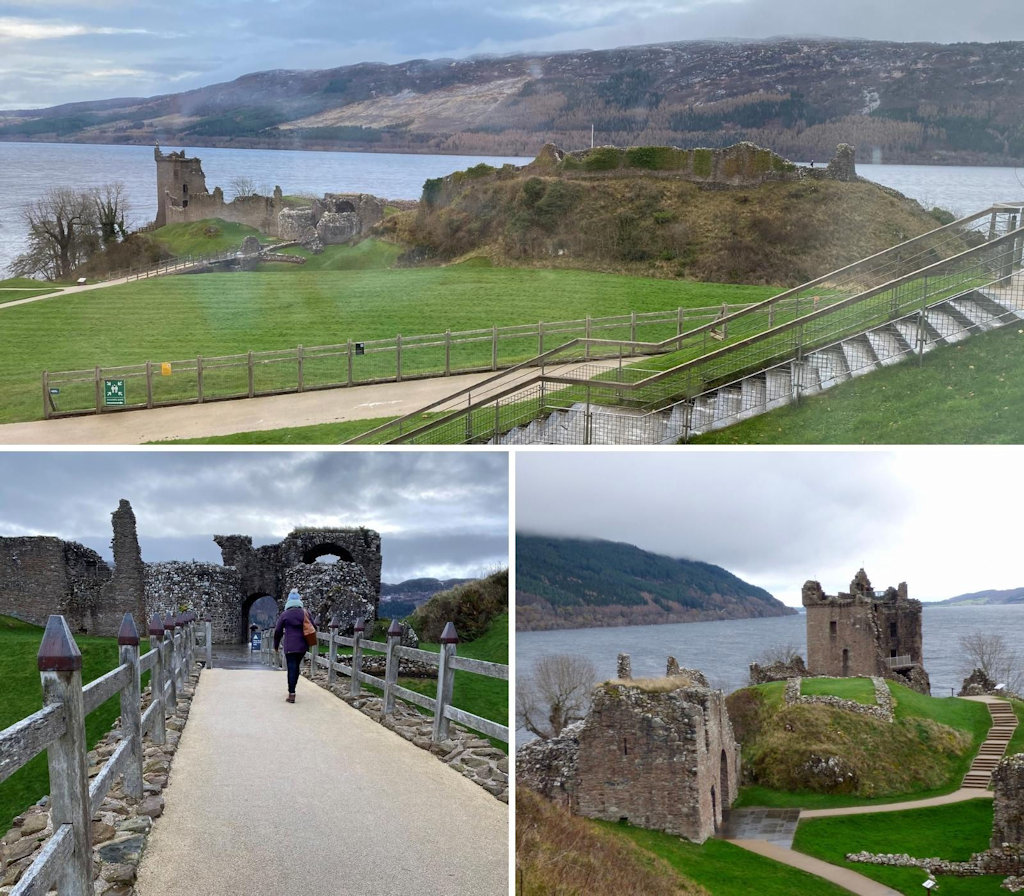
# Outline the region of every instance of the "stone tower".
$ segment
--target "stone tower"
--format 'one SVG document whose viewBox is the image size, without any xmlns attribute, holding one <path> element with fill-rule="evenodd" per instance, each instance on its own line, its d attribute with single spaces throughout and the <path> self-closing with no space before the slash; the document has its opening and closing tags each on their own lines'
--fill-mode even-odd
<svg viewBox="0 0 1024 896">
<path fill-rule="evenodd" d="M 922 607 L 920 601 L 909 599 L 906 583 L 877 592 L 862 568 L 851 581 L 849 594 L 825 595 L 818 581 L 807 581 L 802 588 L 802 604 L 806 608 L 807 666 L 810 674 L 840 677 L 863 676 L 880 676 L 898 681 L 926 694 L 930 691 L 928 676 L 923 666 L 922 643 Z"/>
<path fill-rule="evenodd" d="M 154 150 L 157 172 L 157 211 L 154 223 L 158 228 L 168 224 L 167 207 L 172 204 L 187 209 L 191 195 L 207 193 L 205 178 L 199 158 L 186 158 L 184 150 L 163 154 L 158 145 Z"/>
</svg>

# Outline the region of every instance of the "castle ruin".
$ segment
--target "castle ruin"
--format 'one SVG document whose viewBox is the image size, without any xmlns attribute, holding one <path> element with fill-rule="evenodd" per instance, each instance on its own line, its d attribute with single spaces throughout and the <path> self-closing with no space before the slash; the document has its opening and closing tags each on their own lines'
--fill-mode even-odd
<svg viewBox="0 0 1024 896">
<path fill-rule="evenodd" d="M 375 618 L 380 593 L 381 550 L 379 533 L 363 528 L 294 530 L 280 543 L 254 548 L 250 535 L 213 536 L 221 549 L 224 565 L 194 562 L 143 563 L 139 547 L 135 517 L 128 500 L 122 500 L 112 515 L 114 564 L 112 569 L 96 552 L 80 544 L 46 536 L 0 538 L 0 613 L 42 626 L 51 614 L 63 615 L 75 633 L 115 636 L 125 612 L 132 614 L 140 628 L 153 614 L 174 615 L 193 609 L 200 618 L 212 620 L 213 642 L 223 645 L 247 641 L 249 611 L 255 601 L 269 594 L 282 608 L 286 592 L 295 587 L 320 625 L 337 622 L 344 632 L 358 620 Z M 337 556 L 336 563 L 317 562 L 326 556 Z"/>
<path fill-rule="evenodd" d="M 702 673 L 679 668 L 670 657 L 667 677 L 651 682 L 620 678 L 596 687 L 591 708 L 585 720 L 565 729 L 558 738 L 526 744 L 517 753 L 517 781 L 563 803 L 580 816 L 615 821 L 624 820 L 641 827 L 668 832 L 699 843 L 714 835 L 737 794 L 740 762 L 739 751 L 721 691 L 711 690 Z M 620 673 L 628 670 L 628 663 L 620 662 Z"/>
<path fill-rule="evenodd" d="M 877 676 L 894 680 L 925 694 L 930 692 L 929 678 L 923 664 L 922 641 L 922 606 L 920 601 L 908 598 L 907 583 L 875 592 L 864 570 L 860 569 L 852 580 L 849 593 L 826 595 L 819 582 L 808 580 L 802 588 L 802 603 L 806 610 L 807 667 L 810 674 L 836 677 Z"/>
<path fill-rule="evenodd" d="M 313 199 L 309 206 L 299 207 L 286 203 L 280 186 L 275 187 L 272 196 L 254 195 L 236 197 L 230 202 L 225 202 L 222 188 L 218 187 L 209 193 L 200 159 L 186 156 L 184 151 L 163 153 L 158 145 L 154 150 L 157 173 L 157 213 L 153 225 L 160 227 L 170 224 L 193 222 L 213 218 L 250 226 L 269 236 L 286 241 L 315 245 L 339 245 L 357 240 L 367 235 L 384 218 L 385 200 L 366 194 L 327 194 L 321 199 Z"/>
</svg>

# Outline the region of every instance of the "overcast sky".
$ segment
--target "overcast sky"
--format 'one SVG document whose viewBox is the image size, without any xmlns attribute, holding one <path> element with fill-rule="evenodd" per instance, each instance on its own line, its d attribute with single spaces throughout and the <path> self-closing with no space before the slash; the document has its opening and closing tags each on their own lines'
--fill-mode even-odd
<svg viewBox="0 0 1024 896">
<path fill-rule="evenodd" d="M 190 560 L 222 563 L 213 535 L 250 534 L 256 546 L 279 541 L 296 527 L 366 527 L 382 534 L 383 581 L 393 583 L 420 576 L 443 578 L 476 577 L 508 565 L 508 460 L 503 453 L 455 452 L 196 452 L 179 450 L 172 452 L 0 452 L 0 536 L 50 535 L 85 544 L 110 561 L 111 515 L 122 497 L 129 500 L 135 514 L 143 561 Z"/>
<path fill-rule="evenodd" d="M 800 35 L 938 42 L 1024 40 L 1024 10 L 1018 0 L 982 0 L 969 4 L 951 0 L 823 0 L 814 4 L 800 0 L 532 0 L 519 3 L 480 3 L 469 0 L 394 0 L 388 3 L 353 3 L 348 0 L 266 0 L 203 0 L 33 0 L 29 2 L 0 2 L 0 109 L 34 108 L 73 101 L 171 93 L 234 79 L 242 74 L 271 69 L 316 69 L 366 62 L 394 63 L 417 58 L 462 58 L 476 54 L 534 54 L 708 38 L 756 39 L 782 35 Z"/>
<path fill-rule="evenodd" d="M 521 532 L 602 538 L 630 543 L 652 552 L 715 563 L 797 607 L 803 582 L 815 578 L 829 595 L 846 590 L 857 569 L 863 567 L 877 590 L 907 582 L 911 598 L 938 600 L 980 590 L 1024 587 L 1020 518 L 1024 502 L 1024 480 L 1009 472 L 1021 468 L 1020 448 L 926 448 L 856 451 L 736 451 L 717 449 L 713 451 L 520 453 L 516 457 L 516 529 Z"/>
</svg>

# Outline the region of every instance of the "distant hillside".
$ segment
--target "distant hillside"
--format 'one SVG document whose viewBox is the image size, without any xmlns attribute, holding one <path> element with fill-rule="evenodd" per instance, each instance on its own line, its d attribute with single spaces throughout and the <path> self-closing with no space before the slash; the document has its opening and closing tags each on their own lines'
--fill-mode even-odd
<svg viewBox="0 0 1024 896">
<path fill-rule="evenodd" d="M 940 606 L 945 605 L 993 605 L 1024 604 L 1024 587 L 1006 590 L 989 590 L 961 595 L 941 601 L 931 602 L 930 605 Z"/>
<path fill-rule="evenodd" d="M 383 229 L 403 245 L 413 247 L 401 260 L 412 263 L 482 256 L 502 265 L 536 264 L 720 282 L 790 286 L 803 283 L 946 223 L 894 190 L 866 181 L 829 179 L 821 168 L 801 170 L 772 152 L 746 143 L 720 150 L 686 149 L 652 146 L 617 149 L 609 146 L 569 154 L 548 145 L 530 165 L 495 168 L 484 164 L 427 182 L 418 209 L 389 216 Z"/>
<path fill-rule="evenodd" d="M 942 44 L 787 38 L 754 42 L 699 41 L 545 55 L 410 61 L 392 65 L 368 63 L 314 71 L 265 71 L 188 92 L 145 98 L 122 98 L 0 113 L 0 140 L 395 151 L 533 156 L 546 141 L 576 149 L 591 145 L 592 126 L 598 145 L 665 145 L 721 147 L 746 139 L 797 160 L 825 159 L 839 142 L 855 144 L 861 161 L 1014 164 L 1024 159 L 1024 80 L 1021 42 Z"/>
<path fill-rule="evenodd" d="M 382 583 L 378 611 L 378 618 L 389 618 L 404 619 L 435 595 L 470 581 L 470 579 L 456 579 L 440 580 L 428 577 L 409 580 L 394 584 Z"/>
<path fill-rule="evenodd" d="M 789 615 L 795 613 L 763 589 L 752 586 L 717 565 L 653 554 L 628 544 L 607 541 L 536 536 L 519 533 L 516 546 L 516 629 L 527 630 L 650 624 Z"/>
</svg>

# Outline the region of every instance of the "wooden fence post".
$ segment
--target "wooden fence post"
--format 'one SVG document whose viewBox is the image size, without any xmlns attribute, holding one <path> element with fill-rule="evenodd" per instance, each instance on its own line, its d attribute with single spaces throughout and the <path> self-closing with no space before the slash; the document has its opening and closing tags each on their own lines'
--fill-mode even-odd
<svg viewBox="0 0 1024 896">
<path fill-rule="evenodd" d="M 402 382 L 402 337 L 400 333 L 395 336 L 396 342 L 396 382 Z"/>
<path fill-rule="evenodd" d="M 205 628 L 205 642 L 206 664 L 206 668 L 212 668 L 212 620 L 208 619 L 204 622 Z"/>
<path fill-rule="evenodd" d="M 300 393 L 304 391 L 304 352 L 303 347 L 301 344 L 297 346 L 297 390 Z"/>
<path fill-rule="evenodd" d="M 386 716 L 391 714 L 394 710 L 395 698 L 394 689 L 397 682 L 400 661 L 397 650 L 400 645 L 402 630 L 397 619 L 393 619 L 387 633 L 386 662 L 384 697 L 382 713 Z"/>
<path fill-rule="evenodd" d="M 94 369 L 94 382 L 95 404 L 96 412 L 97 414 L 101 413 L 102 403 L 101 369 L 97 365 Z"/>
<path fill-rule="evenodd" d="M 332 619 L 330 626 L 328 658 L 327 687 L 329 690 L 334 686 L 336 675 L 335 664 L 337 656 L 337 641 L 336 641 L 339 624 L 338 619 Z"/>
<path fill-rule="evenodd" d="M 153 390 L 152 367 L 152 362 L 147 360 L 145 364 L 146 390 L 146 405 L 150 410 L 153 406 Z"/>
<path fill-rule="evenodd" d="M 151 672 L 151 700 L 159 703 L 151 737 L 155 744 L 164 744 L 166 739 L 166 705 L 164 701 L 164 659 L 162 645 L 165 630 L 164 623 L 159 614 L 155 614 L 149 624 L 149 636 L 151 649 L 155 651 L 154 663 Z"/>
<path fill-rule="evenodd" d="M 498 352 L 498 329 L 496 325 L 492 325 L 492 353 L 491 370 L 493 371 L 497 370 Z"/>
<path fill-rule="evenodd" d="M 59 872 L 57 891 L 64 896 L 86 896 L 93 892 L 92 877 L 91 815 L 86 757 L 87 751 L 81 669 L 82 657 L 64 617 L 52 614 L 48 620 L 37 657 L 38 668 L 41 676 L 44 706 L 62 704 L 65 723 L 64 733 L 47 747 L 50 784 L 50 813 L 55 833 L 62 825 L 72 825 L 73 854 Z"/>
<path fill-rule="evenodd" d="M 365 620 L 359 619 L 355 624 L 354 629 L 352 662 L 351 667 L 350 695 L 354 697 L 360 695 L 360 680 L 362 657 L 362 640 L 365 629 Z"/>
<path fill-rule="evenodd" d="M 197 380 L 197 402 L 200 404 L 204 403 L 204 382 L 203 361 L 202 356 L 197 356 L 196 362 Z"/>
<path fill-rule="evenodd" d="M 248 397 L 253 398 L 255 394 L 255 382 L 254 365 L 253 352 L 249 351 L 247 355 L 248 388 Z"/>
<path fill-rule="evenodd" d="M 451 331 L 449 327 L 445 333 L 445 375 L 448 376 L 451 374 Z"/>
<path fill-rule="evenodd" d="M 143 759 L 141 705 L 141 688 L 139 658 L 140 637 L 134 620 L 130 613 L 125 613 L 118 633 L 119 657 L 121 664 L 129 667 L 128 681 L 120 694 L 122 738 L 131 744 L 131 759 L 124 770 L 124 790 L 132 797 L 140 800 L 143 795 Z"/>
<path fill-rule="evenodd" d="M 433 722 L 432 739 L 435 743 L 447 739 L 449 729 L 449 720 L 445 715 L 445 709 L 452 703 L 454 682 L 454 670 L 450 664 L 451 660 L 455 655 L 459 638 L 452 622 L 448 622 L 443 630 L 440 641 L 441 645 L 439 656 L 435 714 Z"/>
<path fill-rule="evenodd" d="M 167 692 L 165 711 L 173 714 L 177 704 L 176 655 L 174 633 L 174 618 L 168 615 L 164 620 L 165 635 L 164 640 L 164 649 L 166 653 L 166 660 L 164 670 L 164 675 Z"/>
</svg>

